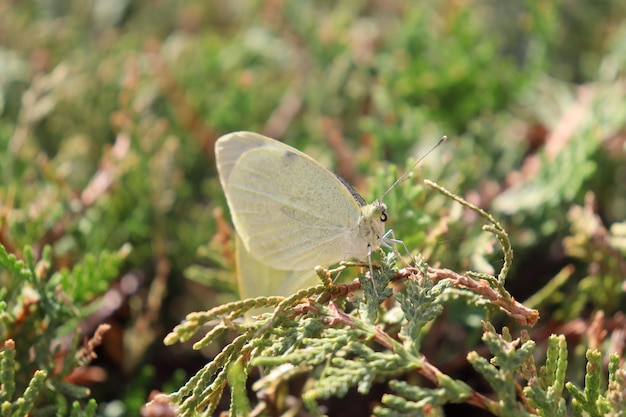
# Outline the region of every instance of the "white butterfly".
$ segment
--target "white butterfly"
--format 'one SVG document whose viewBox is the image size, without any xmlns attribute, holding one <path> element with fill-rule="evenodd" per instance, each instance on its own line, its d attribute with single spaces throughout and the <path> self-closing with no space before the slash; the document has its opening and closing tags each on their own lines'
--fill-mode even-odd
<svg viewBox="0 0 626 417">
<path fill-rule="evenodd" d="M 398 242 L 385 234 L 384 223 L 387 219 L 387 209 L 382 200 L 395 186 L 409 175 L 412 169 L 399 178 L 379 199 L 369 204 L 347 183 L 310 157 L 294 148 L 273 139 L 251 132 L 235 132 L 220 137 L 215 144 L 217 166 L 221 183 L 229 206 L 234 225 L 246 249 L 257 259 L 273 268 L 292 271 L 310 269 L 318 265 L 329 265 L 352 258 L 364 259 L 382 245 L 387 246 L 391 242 Z M 435 146 L 416 162 L 414 166 L 445 140 L 445 135 Z"/>
</svg>

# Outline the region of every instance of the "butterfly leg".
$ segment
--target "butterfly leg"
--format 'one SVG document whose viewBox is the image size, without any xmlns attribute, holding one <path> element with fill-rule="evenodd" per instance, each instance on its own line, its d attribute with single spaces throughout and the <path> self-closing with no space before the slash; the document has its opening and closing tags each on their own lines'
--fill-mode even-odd
<svg viewBox="0 0 626 417">
<path fill-rule="evenodd" d="M 379 297 L 374 280 L 374 276 L 372 260 L 372 246 L 368 244 L 368 258 L 370 273 L 369 279 L 371 280 L 373 290 L 376 297 L 378 299 Z"/>
<path fill-rule="evenodd" d="M 385 247 L 394 250 L 399 259 L 401 259 L 404 264 L 408 266 L 407 262 L 404 259 L 396 249 L 396 245 L 401 244 L 404 248 L 408 257 L 410 258 L 410 252 L 407 247 L 405 243 L 401 240 L 396 238 L 393 229 L 388 229 L 382 237 L 379 238 L 380 244 Z"/>
</svg>

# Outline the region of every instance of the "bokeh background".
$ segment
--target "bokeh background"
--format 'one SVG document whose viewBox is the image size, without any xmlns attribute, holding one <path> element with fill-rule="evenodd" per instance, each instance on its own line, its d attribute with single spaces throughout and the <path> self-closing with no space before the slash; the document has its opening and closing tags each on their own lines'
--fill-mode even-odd
<svg viewBox="0 0 626 417">
<path fill-rule="evenodd" d="M 89 387 L 103 416 L 136 415 L 152 390 L 172 391 L 220 350 L 193 352 L 187 344 L 164 348 L 162 337 L 188 313 L 236 299 L 232 228 L 215 169 L 213 143 L 223 133 L 247 129 L 286 141 L 345 177 L 369 200 L 379 196 L 408 165 L 445 134 L 450 140 L 419 167 L 414 178 L 389 195 L 390 223 L 398 237 L 430 263 L 456 270 L 498 271 L 503 257 L 493 236 L 482 231 L 482 219 L 421 184 L 423 178 L 431 179 L 493 214 L 509 232 L 516 258 L 507 286 L 515 298 L 540 311 L 541 320 L 530 333 L 540 346 L 551 332 L 566 334 L 572 353 L 572 373 L 584 374 L 584 350 L 590 343 L 589 325 L 601 312 L 607 334 L 599 342 L 621 355 L 625 338 L 611 335 L 626 328 L 623 315 L 626 268 L 626 4 L 623 0 L 587 1 L 350 1 L 267 0 L 261 1 L 3 0 L 0 9 L 0 243 L 19 259 L 50 259 L 49 273 L 70 297 L 74 313 L 46 323 L 50 346 L 78 327 L 81 337 L 90 337 L 99 323 L 111 324 L 91 366 L 62 375 L 67 381 Z M 461 302 L 449 308 L 424 347 L 426 357 L 456 378 L 466 376 L 465 354 L 480 344 L 482 314 Z M 18 310 L 2 324 L 2 340 L 14 338 L 18 351 L 39 335 L 36 324 L 16 330 Z M 24 306 L 24 292 L 16 290 L 15 278 L 4 267 L 0 275 L 8 305 Z M 481 386 L 468 375 L 468 384 Z"/>
</svg>

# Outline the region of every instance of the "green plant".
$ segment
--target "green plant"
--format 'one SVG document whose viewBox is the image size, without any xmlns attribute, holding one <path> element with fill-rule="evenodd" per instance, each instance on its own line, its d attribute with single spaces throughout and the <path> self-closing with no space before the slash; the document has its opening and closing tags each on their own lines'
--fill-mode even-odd
<svg viewBox="0 0 626 417">
<path fill-rule="evenodd" d="M 116 254 L 104 250 L 98 258 L 89 256 L 70 271 L 66 270 L 51 272 L 51 252 L 49 246 L 44 249 L 41 260 L 35 262 L 30 246 L 24 249 L 25 262 L 20 260 L 0 246 L 0 280 L 3 284 L 0 293 L 0 338 L 4 343 L 1 360 L 2 384 L 0 390 L 0 405 L 3 415 L 16 416 L 54 412 L 60 415 L 95 416 L 95 400 L 89 400 L 89 390 L 71 382 L 71 374 L 78 368 L 86 366 L 95 356 L 94 351 L 109 326 L 102 325 L 97 329 L 93 337 L 81 347 L 79 323 L 89 311 L 85 306 L 106 289 L 111 279 L 116 277 L 119 266 L 125 255 L 125 249 Z M 87 404 L 83 410 L 78 400 L 82 400 Z"/>
<path fill-rule="evenodd" d="M 381 406 L 374 412 L 378 415 L 390 415 L 464 401 L 490 409 L 496 408 L 487 398 L 474 391 L 462 381 L 450 377 L 434 367 L 420 351 L 422 340 L 447 303 L 460 299 L 486 307 L 485 313 L 501 310 L 525 326 L 534 324 L 539 316 L 515 301 L 505 289 L 504 285 L 512 254 L 506 233 L 492 217 L 432 182 L 428 184 L 483 216 L 490 223 L 485 230 L 496 235 L 504 249 L 505 263 L 498 277 L 475 273 L 457 274 L 449 270 L 432 268 L 418 258 L 414 267 L 396 268 L 397 257 L 393 252 L 383 258 L 373 277 L 361 276 L 350 284 L 333 284 L 332 275 L 347 267 L 343 266 L 334 271 L 318 270 L 322 285 L 302 290 L 289 297 L 263 297 L 226 304 L 203 313 L 191 313 L 166 339 L 167 344 L 188 340 L 208 324 L 213 328 L 194 344 L 196 350 L 207 346 L 229 331 L 239 334 L 208 364 L 170 398 L 179 405 L 182 415 L 210 415 L 214 412 L 227 384 L 231 386 L 231 414 L 246 414 L 251 408 L 244 391 L 245 381 L 252 367 L 261 366 L 268 375 L 254 384 L 259 398 L 266 398 L 266 390 L 273 392 L 292 378 L 304 373 L 309 376 L 301 394 L 302 404 L 314 415 L 322 415 L 318 401 L 345 394 L 352 387 L 362 394 L 368 393 L 374 381 L 388 381 L 396 393 L 383 397 Z M 273 307 L 275 312 L 262 315 L 250 323 L 239 323 L 238 318 L 251 309 L 259 307 Z M 435 385 L 434 389 L 411 387 L 397 378 L 404 378 L 408 375 L 418 375 Z M 361 288 L 363 295 L 355 298 L 348 296 Z M 518 360 L 507 366 L 516 368 L 522 365 Z M 390 296 L 395 302 L 384 302 Z M 262 399 L 262 406 L 269 407 Z"/>
<path fill-rule="evenodd" d="M 533 355 L 536 344 L 525 331 L 515 340 L 506 326 L 499 335 L 491 321 L 498 310 L 524 326 L 533 326 L 538 320 L 537 311 L 525 307 L 514 300 L 503 286 L 513 258 L 507 234 L 493 217 L 434 183 L 427 181 L 428 185 L 480 215 L 489 223 L 482 228 L 498 237 L 503 250 L 504 264 L 498 276 L 469 272 L 461 275 L 449 270 L 433 268 L 417 258 L 415 266 L 398 269 L 396 255 L 392 252 L 383 258 L 372 279 L 365 274 L 349 284 L 333 284 L 332 276 L 350 265 L 346 264 L 333 271 L 318 269 L 321 285 L 302 290 L 289 297 L 263 297 L 226 304 L 202 313 L 192 313 L 164 340 L 168 344 L 187 341 L 208 324 L 212 329 L 193 345 L 196 350 L 206 347 L 228 332 L 238 334 L 216 357 L 170 397 L 183 416 L 212 415 L 228 384 L 231 396 L 230 413 L 245 415 L 253 408 L 246 391 L 246 382 L 253 367 L 262 367 L 264 376 L 252 385 L 257 399 L 255 410 L 296 410 L 303 406 L 313 415 L 324 415 L 319 402 L 334 397 L 343 397 L 351 388 L 366 396 L 375 383 L 387 383 L 390 391 L 379 399 L 380 403 L 373 411 L 375 416 L 431 415 L 440 413 L 444 404 L 464 402 L 485 409 L 498 416 L 568 416 L 568 410 L 563 392 L 564 386 L 573 397 L 573 415 L 618 415 L 623 407 L 624 373 L 617 355 L 610 356 L 609 385 L 604 395 L 600 393 L 602 374 L 599 351 L 590 349 L 587 353 L 588 362 L 584 391 L 579 391 L 571 381 L 566 383 L 567 349 L 564 337 L 554 335 L 549 339 L 545 365 L 537 369 Z M 446 306 L 458 299 L 484 308 L 482 340 L 493 356 L 489 360 L 472 350 L 466 359 L 485 379 L 493 391 L 490 395 L 480 393 L 462 381 L 438 370 L 421 351 L 423 341 Z M 291 380 L 304 376 L 305 381 L 296 401 L 287 402 L 283 392 Z M 258 307 L 274 307 L 274 312 L 260 315 L 255 320 L 242 323 L 238 320 L 245 312 Z M 356 290 L 363 290 L 363 296 L 353 296 Z"/>
<path fill-rule="evenodd" d="M 553 0 L 526 0 L 522 2 L 371 1 L 284 0 L 262 2 L 189 1 L 42 1 L 0 2 L 0 242 L 15 258 L 27 262 L 25 248 L 31 246 L 35 265 L 51 260 L 44 282 L 57 274 L 67 274 L 62 286 L 71 296 L 54 301 L 54 294 L 37 298 L 64 305 L 79 316 L 111 321 L 121 331 L 103 345 L 101 369 L 109 378 L 91 388 L 104 413 L 108 403 L 136 416 L 150 389 L 175 390 L 163 387 L 172 373 L 194 373 L 206 357 L 217 354 L 233 333 L 226 331 L 196 357 L 185 345 L 162 347 L 161 338 L 188 311 L 202 310 L 234 300 L 232 231 L 223 195 L 213 169 L 213 139 L 229 130 L 254 130 L 295 145 L 349 181 L 371 202 L 401 174 L 403 167 L 445 133 L 451 140 L 415 173 L 415 179 L 432 178 L 491 213 L 507 231 L 516 261 L 508 264 L 506 291 L 543 316 L 525 340 L 515 319 L 519 313 L 498 314 L 494 306 L 511 301 L 496 290 L 506 251 L 498 249 L 498 238 L 477 226 L 484 218 L 445 196 L 407 181 L 388 195 L 389 223 L 401 240 L 431 266 L 444 265 L 454 271 L 477 271 L 441 278 L 463 279 L 470 289 L 446 286 L 440 297 L 444 312 L 417 332 L 421 351 L 444 374 L 496 399 L 511 397 L 501 383 L 486 388 L 466 359 L 467 351 L 504 361 L 508 369 L 535 344 L 533 355 L 538 363 L 551 356 L 551 333 L 567 336 L 567 375 L 541 383 L 535 406 L 523 389 L 530 384 L 517 377 L 518 397 L 526 409 L 549 415 L 560 412 L 561 398 L 572 414 L 572 394 L 560 387 L 568 381 L 583 390 L 587 349 L 622 356 L 626 219 L 624 132 L 625 128 L 626 1 L 558 2 Z M 42 376 L 22 373 L 38 324 L 54 323 L 47 331 L 74 335 L 75 329 L 55 328 L 58 312 L 48 309 L 28 323 L 30 337 L 19 335 L 5 349 L 14 345 L 19 380 L 9 402 L 25 396 Z M 374 384 L 367 399 L 378 400 L 381 384 L 398 391 L 390 400 L 439 404 L 454 397 L 443 387 L 439 398 L 414 370 L 400 382 Z M 28 306 L 29 285 L 5 267 L 0 274 L 3 299 L 11 307 L 3 311 L 11 330 Z M 374 297 L 346 298 L 338 307 L 397 336 L 383 318 Z M 101 254 L 134 248 L 119 268 L 119 282 L 108 276 L 97 282 L 84 282 L 73 293 L 64 287 L 110 268 L 99 261 Z M 260 377 L 235 363 L 229 371 L 237 404 L 246 399 L 242 385 Z M 608 382 L 616 388 L 606 395 L 601 381 L 599 393 L 580 403 L 606 398 L 618 412 L 620 377 Z M 268 390 L 279 402 L 286 392 L 299 393 L 304 375 Z M 98 297 L 116 292 L 118 285 L 131 288 L 114 311 Z M 58 392 L 44 382 L 37 399 L 55 403 Z M 57 414 L 70 410 L 74 397 L 67 395 Z M 341 272 L 342 280 L 359 274 L 355 267 Z M 479 367 L 500 382 L 501 371 Z M 369 278 L 345 290 L 371 286 Z M 67 328 L 80 324 L 68 314 Z"/>
</svg>

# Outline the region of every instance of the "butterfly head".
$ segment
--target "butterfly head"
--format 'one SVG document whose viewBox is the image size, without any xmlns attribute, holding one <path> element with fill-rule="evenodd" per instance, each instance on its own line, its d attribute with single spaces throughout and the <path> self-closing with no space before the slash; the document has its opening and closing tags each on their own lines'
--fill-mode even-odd
<svg viewBox="0 0 626 417">
<path fill-rule="evenodd" d="M 380 245 L 379 240 L 384 234 L 385 229 L 384 224 L 388 218 L 386 205 L 379 200 L 378 200 L 370 204 L 368 204 L 361 207 L 361 212 L 358 224 L 359 233 L 372 249 L 377 249 Z"/>
</svg>

